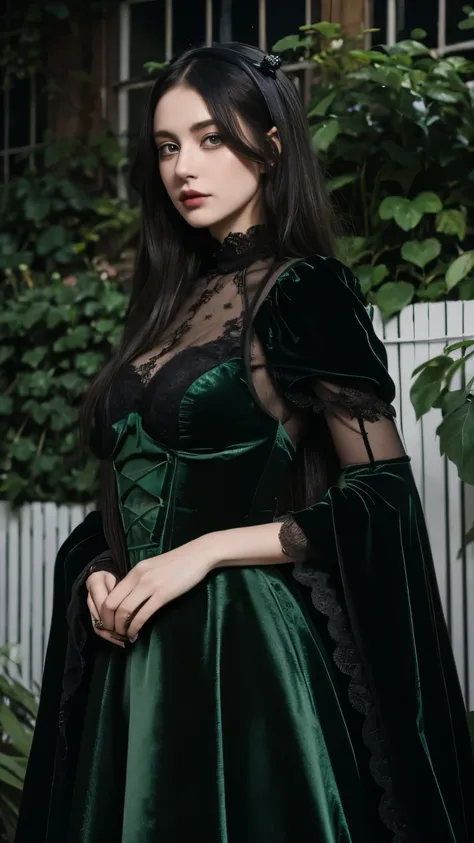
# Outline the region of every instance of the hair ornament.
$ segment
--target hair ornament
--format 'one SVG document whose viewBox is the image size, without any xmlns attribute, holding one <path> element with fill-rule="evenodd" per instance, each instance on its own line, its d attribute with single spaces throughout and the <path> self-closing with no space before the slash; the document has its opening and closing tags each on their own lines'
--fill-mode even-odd
<svg viewBox="0 0 474 843">
<path fill-rule="evenodd" d="M 275 54 L 266 54 L 261 61 L 255 63 L 255 66 L 265 75 L 270 76 L 274 78 L 276 77 L 276 70 L 280 68 L 282 61 L 281 57 Z"/>
</svg>

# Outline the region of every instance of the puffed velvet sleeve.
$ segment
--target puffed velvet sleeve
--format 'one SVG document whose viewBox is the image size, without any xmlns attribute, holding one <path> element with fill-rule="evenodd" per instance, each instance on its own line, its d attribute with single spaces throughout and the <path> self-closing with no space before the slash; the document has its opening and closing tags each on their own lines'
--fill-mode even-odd
<svg viewBox="0 0 474 843">
<path fill-rule="evenodd" d="M 410 466 L 397 433 L 390 404 L 395 392 L 388 373 L 385 349 L 375 333 L 357 281 L 352 272 L 336 260 L 314 257 L 298 262 L 282 273 L 264 300 L 255 318 L 255 329 L 274 379 L 289 403 L 324 416 L 340 463 L 339 480 L 312 506 L 288 514 L 280 531 L 285 552 L 295 560 L 294 575 L 301 587 L 309 587 L 315 610 L 326 615 L 335 645 L 334 660 L 347 677 L 350 703 L 364 716 L 363 733 L 371 754 L 371 769 L 383 793 L 379 814 L 397 842 L 464 843 L 474 839 L 473 814 L 474 774 L 463 700 L 442 610 L 423 513 Z"/>
</svg>

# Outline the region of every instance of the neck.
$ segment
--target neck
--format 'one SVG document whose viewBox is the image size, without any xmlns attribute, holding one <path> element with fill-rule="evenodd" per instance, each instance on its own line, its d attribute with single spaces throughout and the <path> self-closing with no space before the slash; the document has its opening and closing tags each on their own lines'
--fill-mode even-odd
<svg viewBox="0 0 474 843">
<path fill-rule="evenodd" d="M 255 225 L 244 232 L 234 231 L 230 232 L 223 241 L 217 246 L 210 263 L 209 270 L 211 274 L 218 272 L 236 272 L 256 261 L 268 258 L 276 253 L 276 245 L 269 237 L 264 225 Z"/>
<path fill-rule="evenodd" d="M 238 211 L 213 225 L 209 229 L 211 236 L 222 244 L 230 233 L 236 234 L 245 233 L 251 228 L 263 224 L 263 215 L 259 201 L 248 206 L 243 210 Z"/>
</svg>

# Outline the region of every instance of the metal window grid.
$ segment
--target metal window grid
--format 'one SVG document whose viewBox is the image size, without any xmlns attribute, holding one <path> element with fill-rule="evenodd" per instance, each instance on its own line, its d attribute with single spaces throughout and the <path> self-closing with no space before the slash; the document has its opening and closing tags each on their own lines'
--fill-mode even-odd
<svg viewBox="0 0 474 843">
<path fill-rule="evenodd" d="M 129 92 L 151 86 L 151 80 L 130 80 L 131 6 L 155 1 L 153 0 L 125 0 L 120 3 L 119 20 L 119 68 L 118 95 L 117 134 L 126 146 L 129 129 Z M 3 179 L 5 183 L 10 179 L 12 156 L 22 152 L 29 152 L 29 165 L 34 165 L 35 153 L 42 146 L 37 137 L 37 104 L 38 100 L 37 81 L 33 74 L 30 78 L 29 107 L 29 144 L 20 147 L 10 146 L 11 116 L 14 105 L 10 81 L 7 68 L 3 80 L 3 135 L 0 139 L 0 165 Z M 455 52 L 474 49 L 474 39 L 446 44 L 447 16 L 447 0 L 438 0 L 437 45 L 433 45 L 438 54 L 445 55 Z M 407 0 L 386 0 L 387 18 L 387 41 L 389 45 L 395 43 L 400 20 Z M 173 17 L 173 0 L 165 0 L 165 59 L 169 59 L 173 53 L 173 42 L 176 23 Z M 267 13 L 270 8 L 270 0 L 254 0 L 258 5 L 258 45 L 263 49 L 268 49 L 267 36 Z M 214 7 L 213 0 L 204 0 L 205 8 L 205 23 L 206 43 L 212 43 Z M 305 24 L 312 23 L 312 0 L 305 0 Z M 304 71 L 308 67 L 303 62 L 286 66 L 287 72 Z M 371 1 L 366 0 L 366 22 L 370 23 Z"/>
<path fill-rule="evenodd" d="M 14 106 L 14 99 L 11 95 L 11 87 L 9 78 L 5 74 L 3 84 L 3 137 L 0 137 L 0 154 L 2 178 L 4 183 L 8 182 L 10 178 L 12 157 L 20 153 L 29 153 L 28 157 L 29 167 L 34 166 L 35 152 L 42 147 L 37 138 L 37 81 L 35 75 L 31 74 L 29 78 L 29 144 L 21 146 L 10 146 L 10 131 L 12 110 Z"/>
<path fill-rule="evenodd" d="M 474 39 L 463 41 L 460 40 L 453 43 L 447 44 L 446 40 L 447 26 L 447 0 L 438 0 L 437 23 L 437 43 L 433 47 L 439 55 L 443 55 L 455 52 L 474 49 Z M 403 15 L 408 0 L 386 0 L 387 38 L 387 44 L 392 45 L 396 42 L 400 19 Z"/>
<path fill-rule="evenodd" d="M 131 6 L 143 3 L 153 2 L 153 0 L 126 0 L 120 4 L 119 40 L 119 79 L 117 85 L 118 91 L 117 133 L 125 152 L 128 145 L 129 125 L 129 96 L 131 92 L 151 87 L 154 81 L 145 79 L 131 80 L 130 75 L 131 15 Z M 169 60 L 174 52 L 174 36 L 173 0 L 165 0 L 165 60 Z M 255 0 L 258 11 L 258 46 L 264 50 L 268 49 L 267 30 L 267 16 L 270 0 Z M 207 46 L 213 42 L 214 6 L 213 0 L 205 0 L 205 37 Z M 309 70 L 310 65 L 301 62 L 286 66 L 286 71 L 292 72 Z M 310 24 L 312 20 L 312 0 L 305 0 L 305 24 Z M 120 196 L 125 197 L 127 190 L 124 176 L 119 176 L 118 192 Z"/>
</svg>

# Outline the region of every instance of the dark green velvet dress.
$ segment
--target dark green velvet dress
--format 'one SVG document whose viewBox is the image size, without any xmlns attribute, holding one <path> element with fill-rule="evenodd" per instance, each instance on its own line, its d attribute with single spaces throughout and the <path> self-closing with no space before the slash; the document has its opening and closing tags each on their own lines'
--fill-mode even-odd
<svg viewBox="0 0 474 843">
<path fill-rule="evenodd" d="M 101 457 L 113 471 L 113 506 L 104 522 L 93 512 L 60 549 L 56 565 L 54 612 L 39 713 L 16 843 L 178 843 L 198 838 L 214 843 L 464 843 L 474 840 L 472 808 L 474 776 L 463 703 L 440 604 L 423 516 L 407 457 L 396 454 L 366 433 L 394 397 L 383 347 L 374 334 L 354 276 L 337 261 L 314 257 L 294 263 L 266 290 L 254 319 L 250 343 L 241 342 L 243 314 L 257 288 L 258 270 L 205 282 L 182 339 L 142 371 L 126 367 L 112 392 L 109 414 L 100 431 Z M 293 471 L 302 449 L 327 469 L 332 447 L 324 414 L 331 402 L 360 428 L 347 427 L 357 455 L 362 441 L 365 457 L 349 465 L 336 448 L 343 468 L 318 501 L 290 508 L 297 536 L 304 536 L 312 551 L 294 565 L 220 569 L 155 615 L 125 652 L 99 641 L 90 631 L 83 638 L 70 611 L 68 632 L 65 613 L 73 592 L 85 603 L 83 580 L 97 556 L 113 567 L 125 543 L 127 566 L 181 545 L 206 532 L 264 523 L 285 515 L 284 492 L 305 483 L 310 474 Z M 335 386 L 325 401 L 316 384 Z"/>
</svg>

